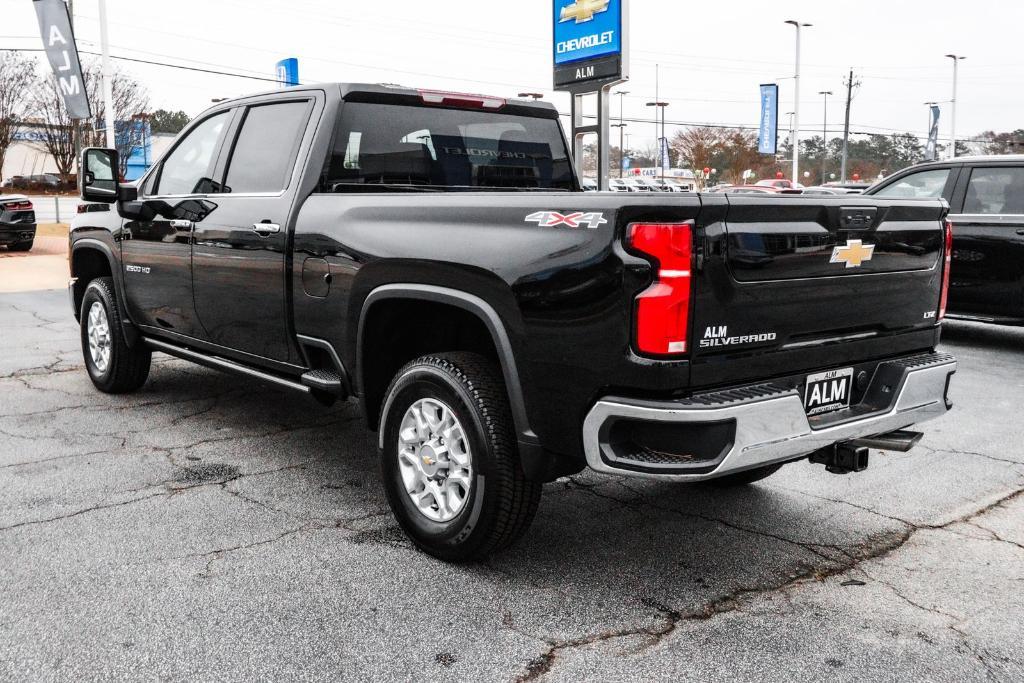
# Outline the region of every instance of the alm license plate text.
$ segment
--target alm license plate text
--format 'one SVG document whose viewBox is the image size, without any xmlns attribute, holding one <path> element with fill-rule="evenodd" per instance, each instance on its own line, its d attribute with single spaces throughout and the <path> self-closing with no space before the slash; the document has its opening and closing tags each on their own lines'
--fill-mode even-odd
<svg viewBox="0 0 1024 683">
<path fill-rule="evenodd" d="M 807 414 L 811 416 L 843 409 L 850 407 L 854 368 L 835 370 L 808 376 L 806 381 L 805 398 L 805 409 Z"/>
</svg>

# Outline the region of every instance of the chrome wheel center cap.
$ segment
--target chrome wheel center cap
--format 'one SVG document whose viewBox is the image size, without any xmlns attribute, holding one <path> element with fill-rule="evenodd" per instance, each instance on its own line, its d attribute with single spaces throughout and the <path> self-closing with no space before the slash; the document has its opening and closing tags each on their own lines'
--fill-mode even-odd
<svg viewBox="0 0 1024 683">
<path fill-rule="evenodd" d="M 423 473 L 428 477 L 435 478 L 443 464 L 439 460 L 436 451 L 429 445 L 421 448 L 419 453 L 420 463 Z"/>
</svg>

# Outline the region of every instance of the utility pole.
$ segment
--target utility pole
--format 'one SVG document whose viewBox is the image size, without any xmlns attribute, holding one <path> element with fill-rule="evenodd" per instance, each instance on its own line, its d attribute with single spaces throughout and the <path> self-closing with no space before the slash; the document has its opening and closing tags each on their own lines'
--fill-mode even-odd
<svg viewBox="0 0 1024 683">
<path fill-rule="evenodd" d="M 799 145 L 800 105 L 800 82 L 801 60 L 801 29 L 813 25 L 809 23 L 802 23 L 796 20 L 787 20 L 785 23 L 795 26 L 796 32 L 795 85 L 795 94 L 793 136 L 793 150 L 792 179 L 794 186 L 799 183 Z"/>
<path fill-rule="evenodd" d="M 102 63 L 102 79 L 106 132 L 106 143 L 108 148 L 116 150 L 116 142 L 112 87 L 112 80 L 113 76 L 110 56 L 106 0 L 99 0 L 99 14 Z"/>
<path fill-rule="evenodd" d="M 850 121 L 852 97 L 854 87 L 859 87 L 860 82 L 854 82 L 854 73 L 851 67 L 849 74 L 848 80 L 846 81 L 847 93 L 843 142 L 841 169 L 841 179 L 844 184 L 847 180 L 847 172 L 849 141 Z"/>
<path fill-rule="evenodd" d="M 956 129 L 957 107 L 958 75 L 958 71 L 959 61 L 966 59 L 966 57 L 954 54 L 948 54 L 944 56 L 953 60 L 953 89 L 951 105 L 951 145 L 949 157 L 951 159 L 956 158 L 956 146 L 957 142 Z"/>
</svg>

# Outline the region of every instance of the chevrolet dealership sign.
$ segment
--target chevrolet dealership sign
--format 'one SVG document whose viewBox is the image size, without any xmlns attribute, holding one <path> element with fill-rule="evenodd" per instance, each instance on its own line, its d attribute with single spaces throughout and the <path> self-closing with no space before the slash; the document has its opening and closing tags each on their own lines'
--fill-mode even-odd
<svg viewBox="0 0 1024 683">
<path fill-rule="evenodd" d="M 602 83 L 613 82 L 625 78 L 625 50 L 627 38 L 627 0 L 553 0 L 555 89 L 576 90 L 594 90 Z"/>
</svg>

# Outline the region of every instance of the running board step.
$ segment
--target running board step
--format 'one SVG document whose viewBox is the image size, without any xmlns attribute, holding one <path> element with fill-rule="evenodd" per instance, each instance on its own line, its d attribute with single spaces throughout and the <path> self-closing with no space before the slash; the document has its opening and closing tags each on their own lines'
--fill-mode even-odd
<svg viewBox="0 0 1024 683">
<path fill-rule="evenodd" d="M 311 389 L 323 392 L 343 398 L 347 396 L 347 392 L 343 378 L 336 370 L 324 368 L 309 371 L 303 374 L 300 381 L 305 386 Z"/>
<path fill-rule="evenodd" d="M 144 336 L 143 342 L 152 349 L 204 366 L 253 378 L 284 388 L 310 394 L 310 387 L 280 376 L 258 370 L 242 364 L 216 356 L 208 355 L 186 348 Z"/>
</svg>

